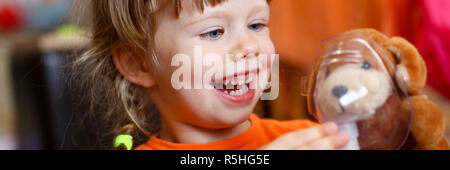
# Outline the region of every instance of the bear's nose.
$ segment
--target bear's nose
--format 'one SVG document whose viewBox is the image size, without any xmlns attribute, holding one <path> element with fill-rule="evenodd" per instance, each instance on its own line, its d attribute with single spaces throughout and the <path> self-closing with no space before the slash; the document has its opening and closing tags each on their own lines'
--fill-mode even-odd
<svg viewBox="0 0 450 170">
<path fill-rule="evenodd" d="M 339 98 L 343 96 L 347 93 L 348 89 L 347 87 L 343 86 L 337 86 L 333 88 L 332 92 L 335 97 Z"/>
</svg>

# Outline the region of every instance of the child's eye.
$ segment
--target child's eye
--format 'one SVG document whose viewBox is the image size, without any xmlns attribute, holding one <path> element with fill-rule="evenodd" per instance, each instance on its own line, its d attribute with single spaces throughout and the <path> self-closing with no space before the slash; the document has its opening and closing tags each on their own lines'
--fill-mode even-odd
<svg viewBox="0 0 450 170">
<path fill-rule="evenodd" d="M 222 29 L 215 29 L 215 30 L 207 32 L 208 33 L 204 33 L 200 35 L 201 38 L 207 40 L 216 40 L 220 38 L 224 33 L 224 30 Z"/>
<path fill-rule="evenodd" d="M 257 24 L 252 24 L 248 26 L 249 29 L 254 31 L 257 32 L 261 31 L 262 29 L 266 27 L 266 24 L 260 23 L 255 23 Z"/>
</svg>

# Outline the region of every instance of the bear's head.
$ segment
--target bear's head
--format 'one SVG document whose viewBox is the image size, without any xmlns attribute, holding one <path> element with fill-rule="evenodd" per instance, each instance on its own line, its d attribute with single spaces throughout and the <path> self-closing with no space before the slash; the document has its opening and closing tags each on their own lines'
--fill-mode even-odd
<svg viewBox="0 0 450 170">
<path fill-rule="evenodd" d="M 325 45 L 320 49 L 316 64 L 310 79 L 308 101 L 309 111 L 321 121 L 334 121 L 338 122 L 353 121 L 358 121 L 359 130 L 363 133 L 371 133 L 371 135 L 361 136 L 360 141 L 365 141 L 362 147 L 376 146 L 380 148 L 394 148 L 401 143 L 404 138 L 399 137 L 396 142 L 388 141 L 389 145 L 384 143 L 389 136 L 404 136 L 397 133 L 406 134 L 409 129 L 412 117 L 410 113 L 403 113 L 400 107 L 404 102 L 405 97 L 409 94 L 419 94 L 424 87 L 426 80 L 426 67 L 424 62 L 415 47 L 407 41 L 398 37 L 390 38 L 373 29 L 359 29 L 350 31 L 345 34 L 333 37 L 324 41 Z M 369 132 L 377 129 L 375 133 Z M 391 131 L 397 129 L 396 133 Z"/>
<path fill-rule="evenodd" d="M 377 70 L 369 60 L 358 62 L 348 63 L 333 70 L 327 69 L 329 73 L 325 75 L 323 83 L 317 87 L 317 100 L 322 112 L 328 113 L 327 119 L 336 120 L 343 119 L 347 119 L 351 117 L 362 119 L 369 117 L 375 113 L 376 109 L 383 105 L 391 95 L 392 91 L 392 85 L 390 79 L 390 77 L 381 70 Z"/>
</svg>

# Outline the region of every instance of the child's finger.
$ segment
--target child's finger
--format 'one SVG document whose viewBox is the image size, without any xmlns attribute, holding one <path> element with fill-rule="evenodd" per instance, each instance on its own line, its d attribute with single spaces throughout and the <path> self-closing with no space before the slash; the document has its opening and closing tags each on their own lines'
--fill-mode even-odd
<svg viewBox="0 0 450 170">
<path fill-rule="evenodd" d="M 333 150 L 338 149 L 346 145 L 349 141 L 349 136 L 344 132 L 339 132 L 338 134 L 329 136 L 310 143 L 299 148 L 297 149 L 302 150 Z"/>
<path fill-rule="evenodd" d="M 326 136 L 328 136 L 337 132 L 338 128 L 336 124 L 334 123 L 327 123 L 320 126 L 315 127 L 298 131 L 292 132 L 282 136 L 275 140 L 271 143 L 262 149 L 266 149 L 271 150 L 269 149 L 283 150 L 294 149 L 306 144 L 312 141 L 317 140 Z"/>
</svg>

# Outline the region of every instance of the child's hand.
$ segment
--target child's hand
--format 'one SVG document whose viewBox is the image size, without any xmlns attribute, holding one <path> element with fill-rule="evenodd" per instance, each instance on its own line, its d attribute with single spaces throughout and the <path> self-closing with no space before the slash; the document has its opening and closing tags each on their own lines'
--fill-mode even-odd
<svg viewBox="0 0 450 170">
<path fill-rule="evenodd" d="M 338 126 L 334 123 L 328 123 L 311 128 L 293 132 L 286 134 L 280 137 L 268 144 L 259 149 L 268 150 L 331 150 L 338 149 L 346 145 L 349 141 L 349 137 L 346 133 L 342 132 L 338 132 Z"/>
</svg>

